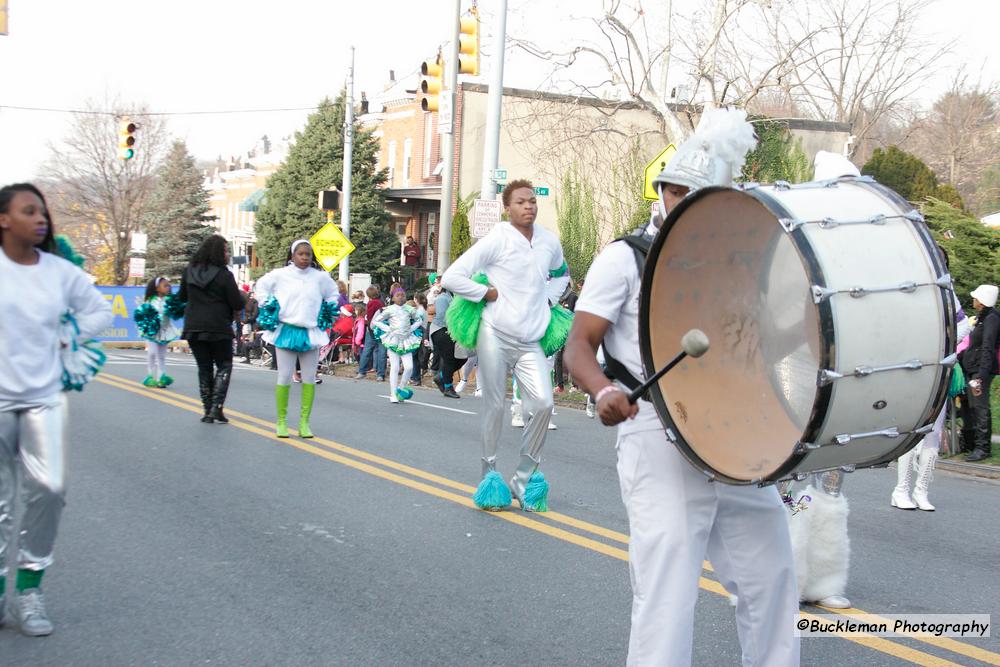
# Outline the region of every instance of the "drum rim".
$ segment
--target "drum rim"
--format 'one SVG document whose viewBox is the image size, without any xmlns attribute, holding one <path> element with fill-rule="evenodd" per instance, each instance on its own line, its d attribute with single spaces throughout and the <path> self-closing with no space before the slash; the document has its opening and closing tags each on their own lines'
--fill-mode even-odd
<svg viewBox="0 0 1000 667">
<path fill-rule="evenodd" d="M 790 217 L 790 212 L 776 199 L 755 185 L 747 188 L 716 186 L 701 189 L 682 200 L 665 219 L 653 240 L 645 263 L 640 290 L 639 329 L 640 352 L 645 377 L 650 377 L 658 371 L 652 358 L 650 328 L 650 298 L 654 269 L 668 234 L 684 211 L 702 198 L 717 192 L 738 192 L 751 197 L 766 207 L 775 217 L 775 225 L 782 217 Z M 651 385 L 649 395 L 668 437 L 689 462 L 704 473 L 711 480 L 717 480 L 733 485 L 753 485 L 764 486 L 789 478 L 792 472 L 807 456 L 806 452 L 798 453 L 794 447 L 785 462 L 769 475 L 751 480 L 734 478 L 715 470 L 700 457 L 686 440 L 670 414 L 658 383 Z M 831 305 L 825 302 L 816 305 L 820 342 L 820 368 L 827 368 L 835 350 L 835 331 Z M 830 406 L 832 386 L 818 387 L 809 420 L 799 442 L 811 442 L 823 427 Z M 823 273 L 810 243 L 801 230 L 794 230 L 790 235 L 803 266 L 812 284 L 825 284 Z"/>
</svg>

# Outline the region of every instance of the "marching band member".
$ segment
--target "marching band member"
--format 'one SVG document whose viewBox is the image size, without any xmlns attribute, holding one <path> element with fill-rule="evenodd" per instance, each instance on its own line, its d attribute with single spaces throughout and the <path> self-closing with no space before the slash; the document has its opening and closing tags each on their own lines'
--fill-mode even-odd
<svg viewBox="0 0 1000 667">
<path fill-rule="evenodd" d="M 628 665 L 690 665 L 694 614 L 703 559 L 707 555 L 721 584 L 737 596 L 736 615 L 744 665 L 798 665 L 800 651 L 793 624 L 798 608 L 791 545 L 782 501 L 775 487 L 736 486 L 707 482 L 703 473 L 691 466 L 669 441 L 652 404 L 644 399 L 632 405 L 622 386 L 639 386 L 643 373 L 639 344 L 639 309 L 641 276 L 633 244 L 615 241 L 594 259 L 575 309 L 575 321 L 563 356 L 577 384 L 594 397 L 598 414 L 605 425 L 618 425 L 618 474 L 630 525 L 629 564 L 633 593 Z M 654 183 L 661 199 L 650 223 L 635 240 L 646 249 L 666 215 L 689 193 L 707 186 L 730 184 L 757 140 L 743 110 L 714 110 L 706 112 L 693 136 L 684 143 Z M 596 360 L 602 342 L 606 362 L 619 382 L 610 382 Z"/>
<path fill-rule="evenodd" d="M 406 298 L 405 292 L 400 286 L 391 295 L 392 303 L 378 312 L 372 320 L 371 328 L 387 350 L 390 364 L 390 403 L 398 403 L 413 397 L 413 390 L 408 388 L 413 368 L 413 351 L 419 349 L 422 339 L 423 317 L 419 316 L 415 308 L 405 304 Z M 402 365 L 402 385 L 398 384 Z"/>
<path fill-rule="evenodd" d="M 275 346 L 278 374 L 275 392 L 277 419 L 275 432 L 278 437 L 289 438 L 287 417 L 290 389 L 297 360 L 301 369 L 302 393 L 298 432 L 300 437 L 313 438 L 309 421 L 314 400 L 319 349 L 330 341 L 326 331 L 332 324 L 337 313 L 338 287 L 329 274 L 320 268 L 314 259 L 312 247 L 307 240 L 299 239 L 291 243 L 286 266 L 273 270 L 258 280 L 255 288 L 260 300 L 258 323 L 265 332 L 262 338 Z"/>
<path fill-rule="evenodd" d="M 165 372 L 167 345 L 180 337 L 180 332 L 171 320 L 171 316 L 181 313 L 172 313 L 169 304 L 171 289 L 170 281 L 165 277 L 155 277 L 146 285 L 145 302 L 133 312 L 133 319 L 136 323 L 140 334 L 146 341 L 148 375 L 142 383 L 148 387 L 166 388 L 175 381 Z"/>
<path fill-rule="evenodd" d="M 568 270 L 558 238 L 535 222 L 538 209 L 533 184 L 518 178 L 503 189 L 502 202 L 509 215 L 509 222 L 501 222 L 455 261 L 443 275 L 441 283 L 443 288 L 471 302 L 486 302 L 474 324 L 478 327 L 473 345 L 467 345 L 454 317 L 461 311 L 455 299 L 449 307 L 448 330 L 453 339 L 467 347 L 475 347 L 479 360 L 479 386 L 483 391 L 482 448 L 482 479 L 474 497 L 477 507 L 499 511 L 516 497 L 523 511 L 546 511 L 548 484 L 538 469 L 553 406 L 552 383 L 542 341 L 558 337 L 551 326 L 565 320 L 553 315 L 552 306 L 557 304 L 569 281 Z M 497 444 L 503 418 L 508 372 L 512 372 L 520 389 L 525 411 L 532 415 L 523 432 L 519 461 L 508 487 L 496 469 Z M 472 278 L 483 271 L 490 284 L 483 284 Z"/>
<path fill-rule="evenodd" d="M 53 626 L 47 615 L 41 584 L 43 573 L 52 565 L 55 540 L 65 500 L 68 432 L 66 404 L 61 391 L 67 387 L 78 389 L 83 385 L 68 385 L 61 349 L 66 343 L 59 331 L 67 317 L 75 321 L 79 339 L 93 338 L 113 321 L 111 308 L 83 271 L 57 254 L 50 217 L 41 191 L 29 184 L 17 184 L 0 188 L 0 394 L 0 625 L 4 620 L 8 546 L 12 543 L 15 513 L 20 513 L 15 594 L 10 608 L 23 634 L 31 636 L 51 635 Z M 19 477 L 20 498 L 14 497 Z"/>
</svg>

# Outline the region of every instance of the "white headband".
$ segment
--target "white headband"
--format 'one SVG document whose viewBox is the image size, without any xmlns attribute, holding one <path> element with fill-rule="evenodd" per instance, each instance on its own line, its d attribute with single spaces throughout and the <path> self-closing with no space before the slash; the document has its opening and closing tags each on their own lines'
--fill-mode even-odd
<svg viewBox="0 0 1000 667">
<path fill-rule="evenodd" d="M 291 247 L 291 253 L 294 254 L 296 249 L 298 245 L 303 244 L 309 245 L 311 249 L 311 245 L 308 240 L 304 239 L 299 239 L 292 242 Z"/>
</svg>

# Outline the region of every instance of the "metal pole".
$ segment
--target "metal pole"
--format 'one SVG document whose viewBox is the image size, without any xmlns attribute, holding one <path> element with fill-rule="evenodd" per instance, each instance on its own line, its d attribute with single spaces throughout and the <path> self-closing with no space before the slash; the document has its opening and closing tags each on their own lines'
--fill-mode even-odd
<svg viewBox="0 0 1000 667">
<path fill-rule="evenodd" d="M 444 93 L 448 99 L 449 117 L 441 128 L 441 150 L 443 154 L 444 164 L 442 179 L 437 267 L 438 272 L 444 272 L 450 264 L 452 221 L 453 189 L 455 153 L 454 121 L 455 115 L 456 90 L 458 81 L 459 44 L 461 9 L 461 0 L 453 0 L 453 37 L 446 65 L 446 72 L 448 79 L 447 87 Z"/>
<path fill-rule="evenodd" d="M 480 199 L 496 200 L 496 182 L 494 178 L 494 170 L 498 168 L 499 139 L 502 110 L 503 78 L 505 55 L 505 35 L 507 11 L 507 0 L 499 0 L 493 44 L 493 67 L 488 96 L 488 110 L 485 134 L 485 141 Z"/>
<path fill-rule="evenodd" d="M 350 49 L 350 63 L 346 85 L 346 100 L 344 130 L 344 148 L 342 190 L 342 212 L 341 225 L 344 235 L 350 240 L 350 222 L 352 186 L 353 132 L 353 90 L 354 48 L 353 45 Z M 345 282 L 349 282 L 349 257 L 345 257 L 339 264 L 339 279 Z"/>
</svg>

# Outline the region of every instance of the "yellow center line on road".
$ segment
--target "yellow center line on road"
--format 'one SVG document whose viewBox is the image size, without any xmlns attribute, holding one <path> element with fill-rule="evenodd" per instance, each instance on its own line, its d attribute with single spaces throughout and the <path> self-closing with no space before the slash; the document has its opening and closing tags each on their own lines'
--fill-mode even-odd
<svg viewBox="0 0 1000 667">
<path fill-rule="evenodd" d="M 227 409 L 231 426 L 395 483 L 479 511 L 468 495 L 475 491 L 474 487 L 325 439 L 314 438 L 317 444 L 464 492 L 460 495 L 324 449 L 295 438 L 278 438 L 273 431 L 273 422 Z M 628 562 L 628 551 L 556 527 L 515 512 L 488 513 L 497 518 L 622 561 Z M 919 665 L 930 667 L 959 667 L 957 664 L 883 638 L 848 635 L 844 634 L 841 638 Z M 96 380 L 106 385 L 159 401 L 199 415 L 204 410 L 198 400 L 181 395 L 147 388 L 137 382 L 103 372 Z M 983 649 L 946 638 L 914 636 L 914 640 L 920 641 L 995 665 L 1000 665 L 1000 655 Z M 560 514 L 565 523 L 597 534 L 615 532 Z M 699 577 L 699 588 L 728 598 L 729 594 L 718 581 Z M 864 614 L 860 609 L 828 610 L 824 612 L 841 613 L 848 612 Z M 801 612 L 803 617 L 815 618 L 812 614 Z"/>
</svg>

